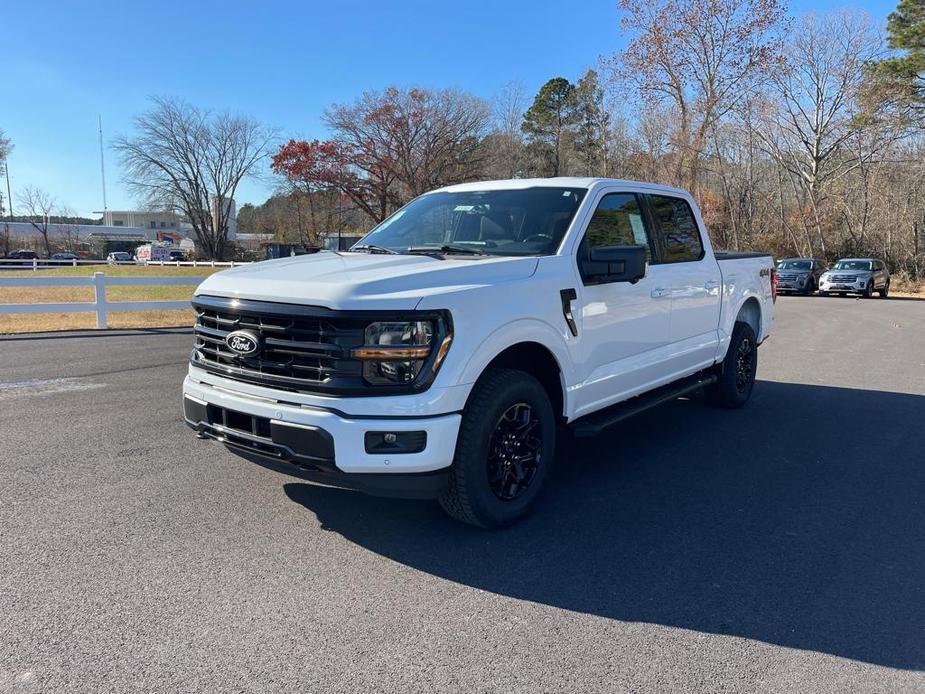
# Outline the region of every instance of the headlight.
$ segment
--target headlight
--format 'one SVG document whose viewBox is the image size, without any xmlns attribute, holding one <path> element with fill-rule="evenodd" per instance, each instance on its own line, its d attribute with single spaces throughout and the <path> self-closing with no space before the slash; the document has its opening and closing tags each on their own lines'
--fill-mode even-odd
<svg viewBox="0 0 925 694">
<path fill-rule="evenodd" d="M 450 345 L 452 335 L 440 322 L 429 320 L 411 321 L 382 321 L 369 324 L 365 330 L 364 346 L 352 350 L 352 356 L 363 361 L 363 377 L 371 385 L 408 385 L 415 381 L 426 366 L 435 374 L 442 362 Z M 434 344 L 439 340 L 439 345 Z"/>
</svg>

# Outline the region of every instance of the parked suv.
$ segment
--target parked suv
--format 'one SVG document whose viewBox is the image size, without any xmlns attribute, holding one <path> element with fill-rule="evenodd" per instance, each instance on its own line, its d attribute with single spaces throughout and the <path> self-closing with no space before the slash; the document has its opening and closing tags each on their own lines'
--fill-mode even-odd
<svg viewBox="0 0 925 694">
<path fill-rule="evenodd" d="M 868 258 L 849 258 L 839 260 L 820 277 L 819 290 L 820 295 L 857 293 L 869 299 L 876 290 L 883 299 L 888 296 L 890 284 L 890 274 L 884 262 L 880 259 Z"/>
<path fill-rule="evenodd" d="M 218 440 L 247 459 L 309 479 L 377 494 L 436 498 L 450 515 L 477 526 L 496 526 L 514 522 L 531 508 L 553 462 L 558 426 L 569 426 L 576 436 L 592 436 L 638 412 L 683 395 L 706 389 L 710 400 L 729 409 L 746 404 L 754 384 L 759 346 L 772 328 L 775 267 L 768 253 L 714 253 L 693 197 L 678 188 L 611 179 L 548 178 L 460 184 L 420 196 L 373 229 L 352 248 L 271 260 L 211 275 L 195 290 L 195 342 L 183 388 L 184 419 L 201 437 Z"/>
<path fill-rule="evenodd" d="M 799 293 L 807 296 L 812 294 L 818 287 L 819 278 L 826 268 L 822 261 L 812 258 L 789 258 L 778 261 L 777 268 L 777 288 L 779 293 Z"/>
</svg>

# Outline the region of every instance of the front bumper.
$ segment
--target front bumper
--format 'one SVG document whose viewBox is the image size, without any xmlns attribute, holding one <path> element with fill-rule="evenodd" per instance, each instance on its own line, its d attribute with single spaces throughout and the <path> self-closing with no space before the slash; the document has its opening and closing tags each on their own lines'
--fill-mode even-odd
<svg viewBox="0 0 925 694">
<path fill-rule="evenodd" d="M 431 497 L 439 495 L 446 481 L 446 473 L 453 460 L 461 416 L 457 413 L 428 417 L 386 417 L 352 416 L 320 408 L 287 404 L 240 394 L 205 383 L 198 382 L 187 376 L 183 386 L 184 420 L 203 437 L 218 440 L 246 459 L 302 477 L 334 485 L 393 496 Z M 367 453 L 366 435 L 371 432 L 423 432 L 424 449 L 413 453 Z"/>
<path fill-rule="evenodd" d="M 853 282 L 844 282 L 820 281 L 819 290 L 827 292 L 848 292 L 859 293 L 864 291 L 868 283 L 868 279 L 860 279 Z"/>
<path fill-rule="evenodd" d="M 797 277 L 793 279 L 781 279 L 778 275 L 777 284 L 777 288 L 778 292 L 801 292 L 805 290 L 806 284 L 809 281 L 807 277 Z"/>
</svg>

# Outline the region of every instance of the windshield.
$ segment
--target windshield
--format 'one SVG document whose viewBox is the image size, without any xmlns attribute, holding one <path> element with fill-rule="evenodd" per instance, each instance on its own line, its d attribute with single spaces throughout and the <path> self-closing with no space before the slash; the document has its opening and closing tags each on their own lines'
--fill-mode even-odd
<svg viewBox="0 0 925 694">
<path fill-rule="evenodd" d="M 867 271 L 871 270 L 871 261 L 861 260 L 851 260 L 847 261 L 843 260 L 835 263 L 831 269 L 836 270 L 854 270 Z"/>
<path fill-rule="evenodd" d="M 528 189 L 430 193 L 417 198 L 370 231 L 353 248 L 376 247 L 401 253 L 433 250 L 448 254 L 476 252 L 491 255 L 548 255 L 555 252 L 587 190 L 579 188 L 536 187 Z"/>
<path fill-rule="evenodd" d="M 801 260 L 796 260 L 794 261 L 781 261 L 778 265 L 778 270 L 798 270 L 807 271 L 811 270 L 811 261 Z"/>
</svg>

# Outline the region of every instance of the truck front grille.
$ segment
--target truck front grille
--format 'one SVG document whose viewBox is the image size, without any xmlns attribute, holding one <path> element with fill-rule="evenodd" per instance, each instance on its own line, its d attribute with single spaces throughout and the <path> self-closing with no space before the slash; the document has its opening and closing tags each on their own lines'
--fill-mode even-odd
<svg viewBox="0 0 925 694">
<path fill-rule="evenodd" d="M 433 320 L 439 327 L 435 339 L 441 339 L 448 324 L 445 312 L 379 311 L 339 311 L 321 307 L 209 296 L 196 296 L 192 303 L 196 313 L 195 342 L 191 360 L 194 366 L 228 379 L 251 383 L 285 391 L 358 396 L 404 393 L 426 389 L 432 380 L 433 370 L 422 369 L 422 375 L 413 382 L 396 385 L 372 385 L 364 379 L 362 361 L 352 356 L 352 349 L 363 346 L 367 325 L 378 321 Z M 257 349 L 247 355 L 237 352 L 228 344 L 229 334 L 244 330 L 257 344 Z"/>
<path fill-rule="evenodd" d="M 196 312 L 194 362 L 198 366 L 231 379 L 261 384 L 292 391 L 323 391 L 362 386 L 362 363 L 350 357 L 350 349 L 363 345 L 364 329 L 368 321 L 320 308 L 197 296 L 193 303 Z M 242 329 L 256 336 L 259 344 L 258 352 L 249 356 L 238 354 L 230 348 L 226 340 L 229 334 Z"/>
</svg>

